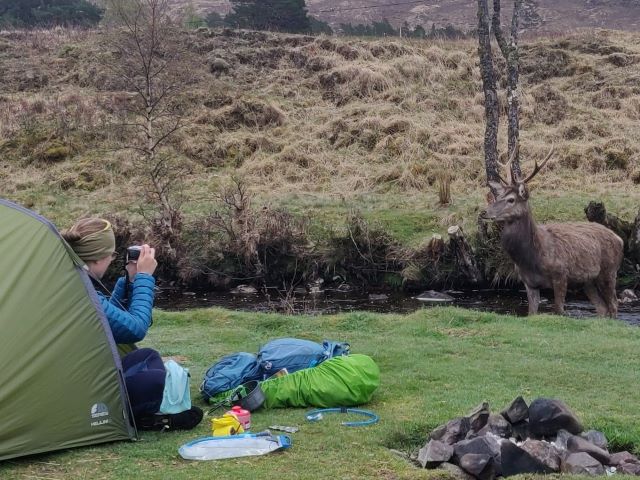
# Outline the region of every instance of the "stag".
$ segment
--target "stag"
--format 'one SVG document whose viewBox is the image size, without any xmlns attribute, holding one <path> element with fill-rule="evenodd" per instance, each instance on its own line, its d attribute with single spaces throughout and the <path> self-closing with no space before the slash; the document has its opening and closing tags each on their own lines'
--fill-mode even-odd
<svg viewBox="0 0 640 480">
<path fill-rule="evenodd" d="M 562 314 L 568 285 L 583 286 L 586 294 L 600 316 L 617 317 L 616 278 L 623 256 L 623 240 L 601 224 L 583 222 L 536 224 L 528 204 L 529 194 L 527 185 L 545 165 L 553 155 L 553 147 L 541 164 L 536 163 L 532 173 L 525 179 L 514 173 L 511 166 L 517 152 L 517 145 L 505 166 L 509 173 L 510 183 L 499 176 L 500 182 L 488 182 L 495 194 L 490 196 L 490 203 L 483 216 L 501 225 L 501 244 L 515 264 L 518 273 L 526 288 L 529 315 L 537 314 L 541 288 L 552 288 L 554 293 L 554 306 L 556 313 Z"/>
</svg>

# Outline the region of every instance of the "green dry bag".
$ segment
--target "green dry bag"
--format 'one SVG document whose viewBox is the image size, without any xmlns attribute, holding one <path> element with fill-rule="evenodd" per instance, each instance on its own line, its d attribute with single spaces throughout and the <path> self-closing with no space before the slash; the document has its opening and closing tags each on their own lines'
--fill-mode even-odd
<svg viewBox="0 0 640 480">
<path fill-rule="evenodd" d="M 341 356 L 332 358 L 314 367 L 298 371 L 291 374 L 266 380 L 260 384 L 265 396 L 265 408 L 294 407 L 318 407 L 325 408 L 332 407 L 361 405 L 369 402 L 380 381 L 379 369 L 371 357 L 360 354 L 354 354 L 347 356 Z"/>
</svg>

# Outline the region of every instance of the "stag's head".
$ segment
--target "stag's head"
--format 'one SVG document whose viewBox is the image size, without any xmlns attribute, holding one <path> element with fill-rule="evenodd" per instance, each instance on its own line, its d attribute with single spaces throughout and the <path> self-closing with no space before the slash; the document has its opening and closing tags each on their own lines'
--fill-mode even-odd
<svg viewBox="0 0 640 480">
<path fill-rule="evenodd" d="M 518 151 L 517 145 L 506 164 L 501 164 L 508 173 L 509 183 L 501 176 L 499 176 L 500 182 L 489 182 L 490 186 L 495 193 L 490 195 L 490 203 L 484 214 L 484 218 L 493 220 L 500 223 L 510 223 L 521 218 L 529 213 L 528 201 L 529 196 L 527 185 L 547 163 L 553 154 L 554 148 L 552 145 L 551 150 L 547 156 L 540 164 L 536 161 L 533 172 L 525 178 L 520 177 L 513 172 L 512 163 L 516 156 Z"/>
</svg>

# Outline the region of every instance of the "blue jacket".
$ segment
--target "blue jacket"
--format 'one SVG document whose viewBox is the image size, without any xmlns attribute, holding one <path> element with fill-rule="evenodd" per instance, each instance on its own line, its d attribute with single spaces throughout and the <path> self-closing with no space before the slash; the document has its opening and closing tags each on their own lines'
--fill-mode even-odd
<svg viewBox="0 0 640 480">
<path fill-rule="evenodd" d="M 152 275 L 144 273 L 137 273 L 133 282 L 129 284 L 128 296 L 125 295 L 125 277 L 119 278 L 113 290 L 111 298 L 109 298 L 99 291 L 97 293 L 113 334 L 114 340 L 118 344 L 136 343 L 144 338 L 152 322 L 152 311 L 154 299 L 154 292 L 155 280 Z"/>
</svg>

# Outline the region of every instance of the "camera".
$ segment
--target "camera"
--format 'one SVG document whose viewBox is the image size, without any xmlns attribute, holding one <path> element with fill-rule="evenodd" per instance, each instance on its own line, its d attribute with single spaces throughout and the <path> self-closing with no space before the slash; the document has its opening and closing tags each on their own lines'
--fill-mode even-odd
<svg viewBox="0 0 640 480">
<path fill-rule="evenodd" d="M 126 263 L 132 262 L 137 262 L 138 258 L 139 258 L 142 247 L 140 246 L 135 245 L 127 248 L 126 255 Z"/>
</svg>

